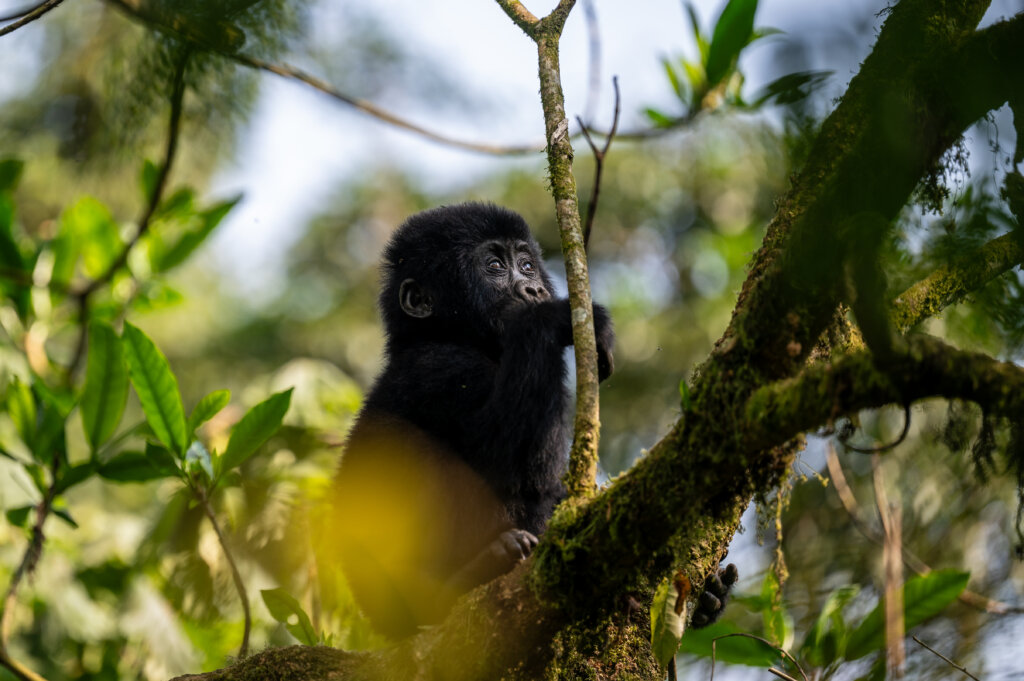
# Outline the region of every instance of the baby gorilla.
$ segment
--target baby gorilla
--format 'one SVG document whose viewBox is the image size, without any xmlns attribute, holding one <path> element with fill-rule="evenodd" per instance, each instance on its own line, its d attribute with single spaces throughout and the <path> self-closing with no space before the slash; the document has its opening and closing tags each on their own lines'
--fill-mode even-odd
<svg viewBox="0 0 1024 681">
<path fill-rule="evenodd" d="M 556 299 L 538 247 L 522 217 L 513 212 L 493 205 L 469 203 L 432 209 L 412 216 L 396 231 L 385 250 L 380 304 L 386 335 L 384 368 L 371 389 L 350 434 L 335 485 L 331 540 L 323 549 L 341 564 L 358 604 L 381 632 L 397 637 L 441 620 L 459 595 L 510 570 L 531 553 L 555 506 L 566 495 L 561 482 L 571 432 L 563 350 L 573 343 L 568 299 Z M 600 379 L 611 375 L 614 335 L 607 310 L 593 306 Z"/>
</svg>

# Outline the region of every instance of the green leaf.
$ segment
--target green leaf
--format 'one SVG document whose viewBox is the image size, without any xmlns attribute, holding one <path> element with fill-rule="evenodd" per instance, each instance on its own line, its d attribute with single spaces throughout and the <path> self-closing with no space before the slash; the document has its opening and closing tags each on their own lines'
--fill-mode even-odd
<svg viewBox="0 0 1024 681">
<path fill-rule="evenodd" d="M 734 62 L 742 49 L 748 42 L 753 31 L 754 17 L 757 7 L 757 0 L 729 0 L 716 24 L 708 52 L 706 70 L 708 86 L 712 88 L 722 81 L 732 68 Z"/>
<path fill-rule="evenodd" d="M 61 218 L 63 232 L 70 236 L 76 250 L 80 252 L 85 273 L 94 279 L 103 276 L 119 255 L 124 245 L 119 232 L 119 228 L 107 207 L 95 198 L 87 196 L 82 198 L 65 211 Z M 61 263 L 62 268 L 68 267 L 67 263 Z M 74 261 L 78 256 L 72 256 Z M 73 270 L 74 262 L 70 264 Z"/>
<path fill-rule="evenodd" d="M 184 233 L 176 244 L 167 251 L 159 256 L 153 266 L 155 271 L 165 271 L 178 265 L 188 258 L 206 239 L 241 199 L 240 195 L 232 199 L 221 203 L 199 214 L 200 222 L 198 227 Z"/>
<path fill-rule="evenodd" d="M 162 201 L 153 216 L 153 220 L 180 220 L 189 217 L 194 211 L 194 192 L 191 188 L 185 187 L 177 190 Z"/>
<path fill-rule="evenodd" d="M 192 411 L 188 419 L 188 429 L 190 433 L 194 433 L 199 426 L 207 421 L 223 409 L 230 401 L 230 390 L 217 390 L 203 397 Z"/>
<path fill-rule="evenodd" d="M 667 128 L 671 127 L 677 123 L 677 119 L 671 117 L 652 108 L 646 108 L 644 112 L 646 115 L 656 127 L 663 128 Z"/>
<path fill-rule="evenodd" d="M 800 648 L 800 657 L 820 668 L 832 663 L 835 659 L 843 654 L 841 647 L 847 633 L 846 623 L 842 616 L 842 611 L 859 592 L 860 588 L 857 584 L 839 587 L 830 594 L 814 624 L 808 632 Z"/>
<path fill-rule="evenodd" d="M 174 456 L 166 449 L 149 443 L 145 452 L 133 451 L 122 452 L 99 467 L 97 473 L 105 479 L 116 482 L 142 482 L 169 477 L 177 476 L 179 472 Z"/>
<path fill-rule="evenodd" d="M 48 395 L 42 391 L 43 385 L 42 380 L 37 380 L 32 384 L 36 394 L 41 400 L 43 408 L 32 444 L 32 450 L 34 458 L 41 463 L 49 465 L 53 462 L 55 455 L 62 462 L 66 461 L 66 453 L 65 420 L 67 414 L 63 412 L 63 408 L 50 400 Z"/>
<path fill-rule="evenodd" d="M 12 196 L 0 190 L 0 268 L 8 271 L 10 275 L 0 278 L 0 297 L 7 296 L 15 302 L 19 316 L 24 320 L 31 310 L 30 288 L 32 262 L 24 257 L 13 235 L 12 229 L 14 221 L 15 207 Z"/>
<path fill-rule="evenodd" d="M 707 59 L 708 49 L 708 44 L 705 36 L 700 28 L 698 15 L 692 2 L 686 2 L 685 7 L 689 20 L 692 35 L 698 47 L 701 57 L 701 62 L 705 63 Z"/>
<path fill-rule="evenodd" d="M 92 460 L 64 470 L 61 474 L 55 491 L 60 494 L 91 477 L 96 471 L 96 467 Z"/>
<path fill-rule="evenodd" d="M 762 588 L 762 596 L 772 603 L 770 607 L 762 611 L 762 617 L 765 637 L 783 649 L 788 649 L 792 642 L 793 632 L 792 618 L 783 606 L 781 598 L 779 594 L 781 587 L 779 583 L 777 573 L 771 569 L 766 573 Z"/>
<path fill-rule="evenodd" d="M 21 176 L 24 166 L 24 162 L 18 159 L 12 158 L 0 159 L 0 193 L 12 192 L 16 187 Z"/>
<path fill-rule="evenodd" d="M 721 638 L 715 643 L 716 661 L 758 667 L 769 667 L 777 664 L 781 656 L 775 649 L 760 641 L 742 636 L 734 636 L 727 638 L 719 637 L 740 632 L 736 625 L 721 621 L 700 629 L 690 629 L 681 640 L 680 651 L 710 658 L 712 643 L 716 638 Z"/>
<path fill-rule="evenodd" d="M 951 569 L 934 571 L 908 580 L 904 586 L 905 631 L 908 631 L 921 622 L 938 614 L 957 598 L 967 585 L 969 573 Z M 880 600 L 878 605 L 851 634 L 846 647 L 845 658 L 849 660 L 856 660 L 884 646 L 884 601 Z"/>
<path fill-rule="evenodd" d="M 679 388 L 681 399 L 682 411 L 688 411 L 691 405 L 691 397 L 688 385 L 685 378 L 680 381 Z"/>
<path fill-rule="evenodd" d="M 675 67 L 670 59 L 663 59 L 662 64 L 668 79 L 672 87 L 674 92 L 679 99 L 685 102 L 688 100 L 682 84 L 676 71 Z"/>
<path fill-rule="evenodd" d="M 149 201 L 155 192 L 160 170 L 158 166 L 150 160 L 146 159 L 140 172 L 140 186 L 145 200 Z"/>
<path fill-rule="evenodd" d="M 158 440 L 178 456 L 183 456 L 188 446 L 188 438 L 183 406 L 177 382 L 166 358 L 151 340 L 139 328 L 125 322 L 123 336 L 123 347 L 128 366 L 130 379 L 138 396 L 147 420 Z"/>
<path fill-rule="evenodd" d="M 222 458 L 220 472 L 227 472 L 239 466 L 246 460 L 279 429 L 282 421 L 289 407 L 292 388 L 274 395 L 250 409 L 235 427 Z"/>
<path fill-rule="evenodd" d="M 18 508 L 5 510 L 5 514 L 7 519 L 10 524 L 17 527 L 26 528 L 29 514 L 32 509 L 36 507 L 33 506 L 26 506 Z"/>
<path fill-rule="evenodd" d="M 772 100 L 781 105 L 793 104 L 805 98 L 833 73 L 830 71 L 804 71 L 785 75 L 773 81 L 756 93 L 753 97 L 752 107 L 762 106 Z"/>
<path fill-rule="evenodd" d="M 15 376 L 9 385 L 6 400 L 6 410 L 14 424 L 21 440 L 31 449 L 33 445 L 36 428 L 36 404 L 30 387 Z"/>
<path fill-rule="evenodd" d="M 674 658 L 685 629 L 686 605 L 684 600 L 682 613 L 676 613 L 675 606 L 679 596 L 678 590 L 672 579 L 665 579 L 657 589 L 651 608 L 651 632 L 652 652 L 660 665 L 667 669 L 672 662 Z"/>
<path fill-rule="evenodd" d="M 85 385 L 80 404 L 83 426 L 89 444 L 94 452 L 113 435 L 122 417 L 128 393 L 128 378 L 119 337 L 110 325 L 102 322 L 91 322 L 88 331 L 88 352 Z"/>
<path fill-rule="evenodd" d="M 314 645 L 318 642 L 318 638 L 309 618 L 296 599 L 281 588 L 261 590 L 261 596 L 272 617 L 277 621 L 285 625 L 286 629 L 297 639 L 305 645 Z"/>
</svg>

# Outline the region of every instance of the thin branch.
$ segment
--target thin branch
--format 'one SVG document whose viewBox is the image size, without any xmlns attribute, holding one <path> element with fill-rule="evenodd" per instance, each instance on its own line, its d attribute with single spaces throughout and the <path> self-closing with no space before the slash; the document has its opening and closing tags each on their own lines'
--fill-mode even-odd
<svg viewBox="0 0 1024 681">
<path fill-rule="evenodd" d="M 535 29 L 540 20 L 530 12 L 517 0 L 497 0 L 498 4 L 512 20 L 519 27 L 532 38 L 535 38 Z"/>
<path fill-rule="evenodd" d="M 51 482 L 44 496 L 36 507 L 36 518 L 31 531 L 31 537 L 20 562 L 12 576 L 0 612 L 0 666 L 6 668 L 23 681 L 45 681 L 44 677 L 40 676 L 20 662 L 10 657 L 7 647 L 13 626 L 13 613 L 18 590 L 24 578 L 33 572 L 41 556 L 45 540 L 44 525 L 52 510 L 53 502 L 57 494 L 58 475 L 60 467 L 60 456 L 54 453 L 51 465 Z"/>
<path fill-rule="evenodd" d="M 885 537 L 883 548 L 884 576 L 885 650 L 887 672 L 887 678 L 903 679 L 906 655 L 904 643 L 905 629 L 903 585 L 902 540 L 902 518 L 901 509 L 897 503 L 889 503 L 880 466 L 880 457 L 877 453 L 873 455 L 872 463 L 875 498 Z"/>
<path fill-rule="evenodd" d="M 96 279 L 91 281 L 75 294 L 79 307 L 79 322 L 81 327 L 73 356 L 67 370 L 67 381 L 71 381 L 84 354 L 90 298 L 98 290 L 110 282 L 114 276 L 127 262 L 130 252 L 148 231 L 153 216 L 162 198 L 178 145 L 185 87 L 184 73 L 192 50 L 186 50 L 181 57 L 174 76 L 166 147 L 163 161 L 147 204 L 138 222 L 136 233 L 102 275 Z"/>
<path fill-rule="evenodd" d="M 27 11 L 20 20 L 6 26 L 0 28 L 0 36 L 10 33 L 34 21 L 61 4 L 65 0 L 46 0 L 46 1 Z M 0 19 L 1 22 L 15 17 Z M 19 14 L 14 16 L 23 16 Z"/>
<path fill-rule="evenodd" d="M 895 298 L 891 315 L 892 322 L 900 333 L 904 333 L 921 321 L 936 314 L 947 306 L 957 302 L 970 292 L 979 288 L 1024 261 L 1024 248 L 1016 234 L 1008 233 L 987 243 L 976 251 L 951 264 L 940 266 L 927 277 L 911 286 Z"/>
<path fill-rule="evenodd" d="M 244 583 L 240 574 L 225 536 L 222 531 L 210 504 L 205 491 L 201 486 L 195 485 L 193 490 L 214 530 L 230 569 L 235 588 L 239 595 L 243 611 L 244 621 L 243 639 L 238 654 L 239 658 L 244 658 L 248 655 L 249 641 L 251 629 L 251 615 L 249 602 Z"/>
<path fill-rule="evenodd" d="M 955 662 L 949 658 L 943 655 L 922 641 L 916 636 L 912 636 L 913 640 L 943 660 L 952 667 L 975 681 L 980 681 L 980 679 L 970 672 L 963 666 Z"/>
<path fill-rule="evenodd" d="M 344 94 L 324 81 L 293 66 L 286 64 L 276 64 L 230 50 L 225 47 L 202 40 L 200 35 L 191 34 L 185 35 L 171 27 L 159 17 L 146 12 L 142 6 L 132 0 L 106 0 L 133 18 L 140 20 L 159 31 L 200 47 L 243 66 L 272 73 L 284 78 L 298 81 L 315 89 L 346 105 L 371 116 L 394 127 L 414 133 L 440 144 L 475 152 L 493 155 L 523 155 L 541 152 L 545 149 L 542 144 L 502 145 L 469 142 L 444 135 L 406 120 L 368 101 Z"/>
<path fill-rule="evenodd" d="M 741 632 L 736 632 L 719 636 L 712 639 L 712 652 L 711 656 L 712 660 L 710 676 L 710 680 L 713 681 L 716 659 L 716 646 L 718 641 L 722 639 L 734 637 L 740 637 L 749 638 L 763 643 L 772 649 L 781 654 L 781 656 L 791 661 L 800 674 L 804 681 L 808 681 L 808 677 L 796 659 L 789 653 L 763 637 Z M 779 678 L 792 678 L 783 675 Z M 776 675 L 781 674 L 775 670 Z"/>
<path fill-rule="evenodd" d="M 584 249 L 588 249 L 590 236 L 596 214 L 599 197 L 605 157 L 609 150 L 618 126 L 621 108 L 621 102 L 617 76 L 612 78 L 615 94 L 615 107 L 612 127 L 606 138 L 603 148 L 598 149 L 590 135 L 586 126 L 581 118 L 577 116 L 577 121 L 581 128 L 583 134 L 594 155 L 595 161 L 595 178 L 590 201 L 588 205 L 587 214 L 583 231 Z"/>
<path fill-rule="evenodd" d="M 13 21 L 23 17 L 45 5 L 50 0 L 43 0 L 40 2 L 11 12 L 5 16 L 0 17 L 0 22 L 4 22 Z"/>
<path fill-rule="evenodd" d="M 494 155 L 522 155 L 538 153 L 544 150 L 544 146 L 535 144 L 515 145 L 497 145 L 464 141 L 435 132 L 401 118 L 367 101 L 344 94 L 323 81 L 292 66 L 275 64 L 242 54 L 222 53 L 221 54 L 239 64 L 268 72 L 304 83 L 349 106 L 400 129 L 415 133 L 434 142 L 470 151 Z"/>
<path fill-rule="evenodd" d="M 847 480 L 834 447 L 829 441 L 826 445 L 826 461 L 829 475 L 843 508 L 857 531 L 868 540 L 881 546 L 885 543 L 883 536 L 863 519 L 858 502 Z M 999 615 L 1024 613 L 1024 607 L 1014 606 L 990 599 L 976 592 L 964 589 L 958 597 L 960 601 L 983 612 Z M 917 574 L 923 575 L 933 570 L 913 552 L 904 545 L 902 549 L 904 563 Z"/>
<path fill-rule="evenodd" d="M 851 445 L 844 438 L 840 437 L 844 449 L 858 453 L 867 454 L 877 454 L 885 452 L 894 448 L 903 442 L 908 435 L 911 423 L 911 409 L 909 404 L 904 404 L 904 424 L 901 433 L 894 442 L 869 448 L 862 448 Z"/>
</svg>

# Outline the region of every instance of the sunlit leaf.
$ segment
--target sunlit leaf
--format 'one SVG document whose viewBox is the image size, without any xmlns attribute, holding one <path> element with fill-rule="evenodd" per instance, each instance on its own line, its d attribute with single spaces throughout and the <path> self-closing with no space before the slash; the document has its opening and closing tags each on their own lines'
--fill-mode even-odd
<svg viewBox="0 0 1024 681">
<path fill-rule="evenodd" d="M 716 24 L 709 49 L 706 68 L 708 87 L 713 87 L 723 80 L 742 49 L 748 42 L 753 30 L 754 18 L 757 7 L 757 0 L 729 0 Z"/>
<path fill-rule="evenodd" d="M 217 390 L 203 397 L 192 411 L 188 419 L 188 428 L 189 432 L 194 432 L 199 426 L 207 421 L 223 409 L 229 403 L 231 394 L 229 390 Z"/>
<path fill-rule="evenodd" d="M 36 425 L 36 405 L 30 387 L 15 376 L 9 383 L 5 406 L 8 414 L 15 426 L 19 436 L 26 445 L 31 449 L 34 440 Z"/>
<path fill-rule="evenodd" d="M 770 570 L 766 573 L 762 588 L 762 596 L 773 605 L 763 610 L 762 615 L 765 637 L 783 649 L 788 649 L 791 644 L 793 635 L 793 626 L 791 617 L 784 607 L 779 593 L 781 589 L 777 574 L 774 570 Z"/>
<path fill-rule="evenodd" d="M 651 608 L 651 634 L 652 652 L 662 668 L 668 668 L 674 658 L 685 629 L 686 609 L 685 599 L 689 593 L 682 594 L 681 612 L 676 612 L 676 606 L 680 600 L 679 585 L 683 584 L 688 593 L 689 581 L 683 576 L 684 582 L 677 582 L 671 579 L 664 580 L 657 590 Z"/>
<path fill-rule="evenodd" d="M 296 599 L 281 588 L 261 590 L 261 596 L 271 615 L 275 620 L 285 625 L 286 629 L 298 640 L 305 645 L 314 645 L 319 641 L 310 619 Z"/>
<path fill-rule="evenodd" d="M 68 235 L 82 259 L 83 269 L 88 276 L 95 278 L 103 276 L 119 255 L 124 245 L 119 233 L 119 229 L 108 208 L 95 198 L 85 196 L 64 211 L 61 218 L 62 232 Z M 67 267 L 67 263 L 62 263 L 62 267 Z"/>
<path fill-rule="evenodd" d="M 708 51 L 708 44 L 705 36 L 700 28 L 699 21 L 695 8 L 692 2 L 686 2 L 685 7 L 688 17 L 690 23 L 691 33 L 698 47 L 701 57 L 701 62 L 706 63 Z"/>
<path fill-rule="evenodd" d="M 235 427 L 221 461 L 221 472 L 227 472 L 239 466 L 246 460 L 268 439 L 278 430 L 289 407 L 292 393 L 292 388 L 274 395 L 251 408 L 243 417 Z"/>
<path fill-rule="evenodd" d="M 940 613 L 959 596 L 966 586 L 969 578 L 969 573 L 951 569 L 933 571 L 924 575 L 917 576 L 907 581 L 904 586 L 904 611 L 905 629 L 908 631 L 919 623 Z M 846 648 L 845 659 L 856 660 L 884 646 L 884 600 L 880 600 L 879 604 L 851 634 Z"/>
<path fill-rule="evenodd" d="M 129 370 L 129 375 L 149 424 L 158 440 L 178 455 L 183 455 L 188 445 L 187 428 L 178 384 L 166 358 L 149 338 L 140 330 L 129 323 L 125 323 L 123 335 L 123 347 Z"/>
<path fill-rule="evenodd" d="M 126 369 L 120 340 L 115 331 L 107 323 L 91 322 L 88 332 L 88 350 L 85 386 L 80 403 L 83 426 L 88 442 L 94 452 L 113 435 L 121 419 L 125 407 L 128 390 L 128 374 Z"/>
<path fill-rule="evenodd" d="M 142 191 L 144 200 L 149 201 L 155 192 L 160 170 L 158 166 L 150 160 L 146 159 L 140 172 L 140 187 Z"/>
</svg>

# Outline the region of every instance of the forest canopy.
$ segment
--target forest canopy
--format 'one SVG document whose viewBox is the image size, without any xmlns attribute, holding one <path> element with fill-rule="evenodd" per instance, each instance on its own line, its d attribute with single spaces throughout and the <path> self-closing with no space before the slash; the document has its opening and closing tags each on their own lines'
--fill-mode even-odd
<svg viewBox="0 0 1024 681">
<path fill-rule="evenodd" d="M 371 3 L 298 0 L 47 0 L 0 12 L 0 281 L 0 680 L 226 678 L 649 679 L 765 676 L 800 679 L 1016 678 L 1024 623 L 1024 136 L 1024 16 L 1015 2 L 857 2 L 827 9 L 744 0 L 620 7 L 602 0 L 463 3 L 385 11 Z M 344 438 L 380 365 L 383 339 L 377 307 L 380 253 L 396 226 L 419 210 L 466 200 L 494 202 L 524 215 L 575 311 L 606 304 L 616 327 L 615 374 L 598 389 L 592 323 L 576 324 L 571 384 L 577 401 L 567 500 L 557 509 L 533 556 L 513 572 L 468 594 L 444 622 L 396 642 L 373 630 L 353 600 L 342 573 L 318 552 Z M 724 560 L 738 565 L 741 579 L 723 619 L 704 629 L 687 626 L 702 586 Z"/>
</svg>

